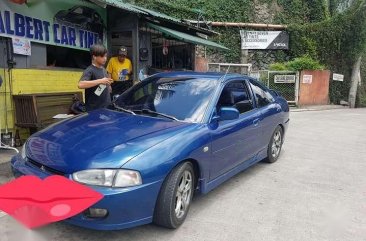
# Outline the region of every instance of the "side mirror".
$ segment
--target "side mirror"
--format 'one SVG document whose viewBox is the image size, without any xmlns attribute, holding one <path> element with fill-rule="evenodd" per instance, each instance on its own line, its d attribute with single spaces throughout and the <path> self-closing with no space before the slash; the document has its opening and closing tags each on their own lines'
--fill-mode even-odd
<svg viewBox="0 0 366 241">
<path fill-rule="evenodd" d="M 219 115 L 218 116 L 214 116 L 212 120 L 219 121 L 231 120 L 238 119 L 239 117 L 239 112 L 236 108 L 232 107 L 221 107 L 219 111 Z"/>
</svg>

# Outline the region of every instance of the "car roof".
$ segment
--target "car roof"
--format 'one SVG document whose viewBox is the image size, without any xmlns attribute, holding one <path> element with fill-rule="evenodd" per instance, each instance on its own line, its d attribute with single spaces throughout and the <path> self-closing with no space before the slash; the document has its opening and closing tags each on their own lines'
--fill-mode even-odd
<svg viewBox="0 0 366 241">
<path fill-rule="evenodd" d="M 167 78 L 183 77 L 200 78 L 206 78 L 216 80 L 220 80 L 220 78 L 222 82 L 226 81 L 228 79 L 241 77 L 242 78 L 247 76 L 233 73 L 227 73 L 227 74 L 219 72 L 204 72 L 184 71 L 176 71 L 174 72 L 164 72 L 153 75 L 156 77 Z"/>
</svg>

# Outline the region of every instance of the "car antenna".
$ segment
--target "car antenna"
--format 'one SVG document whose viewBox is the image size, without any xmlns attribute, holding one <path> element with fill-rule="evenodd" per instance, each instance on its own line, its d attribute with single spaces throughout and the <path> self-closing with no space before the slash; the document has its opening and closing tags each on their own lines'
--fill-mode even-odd
<svg viewBox="0 0 366 241">
<path fill-rule="evenodd" d="M 229 64 L 228 69 L 226 71 L 225 75 L 221 77 L 221 79 L 225 79 L 225 78 L 229 71 L 230 70 L 231 64 Z"/>
</svg>

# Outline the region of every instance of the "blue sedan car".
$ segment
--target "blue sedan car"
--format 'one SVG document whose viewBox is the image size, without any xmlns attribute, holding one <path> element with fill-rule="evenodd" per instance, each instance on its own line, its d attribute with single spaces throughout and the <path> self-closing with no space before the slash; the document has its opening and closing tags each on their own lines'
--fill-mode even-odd
<svg viewBox="0 0 366 241">
<path fill-rule="evenodd" d="M 286 100 L 274 91 L 270 90 L 252 78 L 234 74 L 175 72 L 154 75 L 134 86 L 121 95 L 112 105 L 107 108 L 80 115 L 49 127 L 31 136 L 26 143 L 21 154 L 12 158 L 12 168 L 15 175 L 35 175 L 42 178 L 52 175 L 62 175 L 75 181 L 89 186 L 104 195 L 103 199 L 78 215 L 66 220 L 70 223 L 87 228 L 102 230 L 110 230 L 128 228 L 153 222 L 168 228 L 177 228 L 183 223 L 187 215 L 194 193 L 207 193 L 236 174 L 262 160 L 272 163 L 279 158 L 284 138 L 289 122 L 289 108 Z"/>
</svg>

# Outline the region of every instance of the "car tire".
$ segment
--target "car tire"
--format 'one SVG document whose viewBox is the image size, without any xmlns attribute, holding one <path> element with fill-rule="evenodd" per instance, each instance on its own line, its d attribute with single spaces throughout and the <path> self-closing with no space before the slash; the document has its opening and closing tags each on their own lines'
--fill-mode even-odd
<svg viewBox="0 0 366 241">
<path fill-rule="evenodd" d="M 178 228 L 184 221 L 187 215 L 192 199 L 195 187 L 195 173 L 192 165 L 190 162 L 186 162 L 173 169 L 173 170 L 165 180 L 160 191 L 158 199 L 156 205 L 154 215 L 154 223 L 160 226 L 172 229 Z"/>
<path fill-rule="evenodd" d="M 269 144 L 268 143 L 267 158 L 264 160 L 269 163 L 273 163 L 277 161 L 280 155 L 282 149 L 283 139 L 283 130 L 281 126 L 277 126 L 271 137 Z"/>
</svg>

